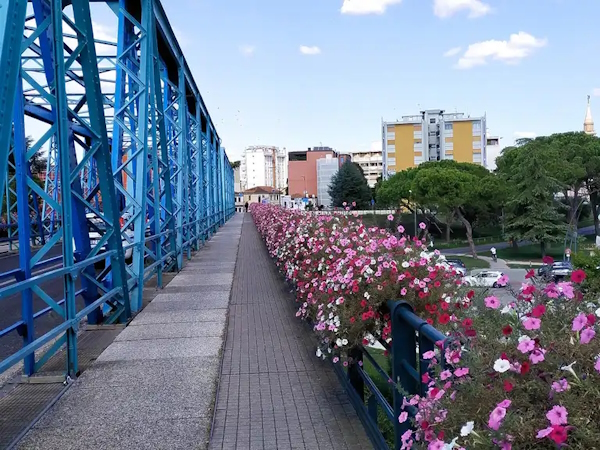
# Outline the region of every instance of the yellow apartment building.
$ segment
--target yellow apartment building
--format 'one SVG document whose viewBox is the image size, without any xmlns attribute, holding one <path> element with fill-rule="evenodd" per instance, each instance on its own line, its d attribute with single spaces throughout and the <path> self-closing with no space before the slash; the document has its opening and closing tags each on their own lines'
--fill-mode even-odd
<svg viewBox="0 0 600 450">
<path fill-rule="evenodd" d="M 384 180 L 399 171 L 416 166 L 425 161 L 437 161 L 447 159 L 478 164 L 486 166 L 486 117 L 468 117 L 461 113 L 446 113 L 442 110 L 426 110 L 417 115 L 403 116 L 400 121 L 388 122 L 382 121 L 383 175 Z"/>
</svg>

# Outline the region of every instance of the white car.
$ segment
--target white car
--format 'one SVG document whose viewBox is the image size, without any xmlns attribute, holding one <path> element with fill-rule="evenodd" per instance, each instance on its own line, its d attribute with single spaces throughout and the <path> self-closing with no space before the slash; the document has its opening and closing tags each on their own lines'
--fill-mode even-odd
<svg viewBox="0 0 600 450">
<path fill-rule="evenodd" d="M 93 213 L 86 214 L 86 219 L 89 223 L 94 225 L 99 231 L 89 226 L 88 234 L 91 247 L 94 248 L 98 243 L 102 237 L 106 228 L 105 227 L 105 222 Z M 124 248 L 125 261 L 131 261 L 133 253 L 133 246 L 128 248 Z M 130 240 L 133 240 L 133 231 L 128 229 L 123 232 Z M 122 236 L 122 246 L 125 247 L 129 244 L 128 239 Z M 100 249 L 99 254 L 106 251 L 106 245 Z M 73 248 L 75 248 L 75 241 L 73 238 Z"/>
<path fill-rule="evenodd" d="M 469 276 L 464 277 L 463 281 L 463 285 L 467 286 L 482 287 L 491 287 L 495 288 L 499 287 L 498 281 L 504 274 L 500 271 L 489 270 L 485 270 L 480 272 L 475 275 Z"/>
</svg>

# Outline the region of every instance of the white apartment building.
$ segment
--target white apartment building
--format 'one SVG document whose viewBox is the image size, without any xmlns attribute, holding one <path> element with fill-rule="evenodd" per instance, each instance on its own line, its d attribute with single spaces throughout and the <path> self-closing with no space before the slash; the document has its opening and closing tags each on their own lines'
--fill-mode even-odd
<svg viewBox="0 0 600 450">
<path fill-rule="evenodd" d="M 499 136 L 493 136 L 488 134 L 486 138 L 487 155 L 486 162 L 486 168 L 492 171 L 496 169 L 496 165 L 495 161 L 498 156 L 500 156 L 501 151 L 500 138 Z"/>
<path fill-rule="evenodd" d="M 352 153 L 352 161 L 359 165 L 362 169 L 369 186 L 369 187 L 374 188 L 378 178 L 382 176 L 383 170 L 383 151 L 378 151 L 367 150 L 365 151 L 357 151 Z"/>
<path fill-rule="evenodd" d="M 266 186 L 281 190 L 285 189 L 288 177 L 287 170 L 287 153 L 285 148 L 281 149 L 277 147 L 269 146 L 252 146 L 245 149 L 241 162 L 240 172 L 241 188 L 243 191 L 257 187 L 264 187 Z"/>
</svg>

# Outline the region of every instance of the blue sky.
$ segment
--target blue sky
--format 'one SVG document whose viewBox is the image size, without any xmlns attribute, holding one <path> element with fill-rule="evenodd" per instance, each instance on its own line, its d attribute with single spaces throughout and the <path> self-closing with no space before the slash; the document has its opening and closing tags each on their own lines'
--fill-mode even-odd
<svg viewBox="0 0 600 450">
<path fill-rule="evenodd" d="M 281 146 L 293 151 L 321 144 L 346 152 L 380 146 L 380 122 L 427 109 L 437 108 L 477 115 L 487 113 L 489 133 L 503 137 L 502 145 L 510 145 L 516 136 L 582 129 L 587 94 L 592 95 L 592 109 L 600 126 L 600 33 L 594 31 L 600 14 L 600 2 L 593 0 L 309 0 L 296 2 L 276 0 L 162 0 L 230 159 L 238 159 L 245 146 L 261 144 Z M 100 19 L 101 25 L 109 29 L 116 25 Z M 300 46 L 307 46 L 309 55 L 301 52 Z"/>
</svg>

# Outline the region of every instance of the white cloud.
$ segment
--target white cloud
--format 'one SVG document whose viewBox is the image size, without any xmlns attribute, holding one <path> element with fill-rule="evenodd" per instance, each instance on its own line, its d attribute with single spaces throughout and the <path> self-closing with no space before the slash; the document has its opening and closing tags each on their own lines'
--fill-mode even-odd
<svg viewBox="0 0 600 450">
<path fill-rule="evenodd" d="M 492 8 L 486 3 L 480 0 L 434 0 L 434 14 L 441 18 L 448 18 L 459 12 L 465 10 L 469 12 L 468 18 L 475 18 L 480 17 L 492 12 Z"/>
<path fill-rule="evenodd" d="M 306 46 L 302 45 L 299 49 L 302 54 L 307 55 L 316 55 L 321 53 L 321 49 L 319 47 L 315 46 Z"/>
<path fill-rule="evenodd" d="M 344 0 L 341 9 L 342 14 L 358 15 L 375 14 L 384 14 L 389 6 L 396 4 L 400 4 L 403 0 Z"/>
<path fill-rule="evenodd" d="M 445 52 L 443 56 L 446 57 L 451 57 L 456 55 L 461 51 L 461 47 L 454 47 Z"/>
<path fill-rule="evenodd" d="M 515 131 L 514 134 L 515 139 L 519 139 L 526 138 L 532 139 L 537 137 L 537 135 L 535 132 L 525 131 Z"/>
<path fill-rule="evenodd" d="M 460 69 L 466 69 L 481 65 L 485 65 L 489 60 L 497 60 L 509 64 L 515 64 L 520 60 L 532 54 L 535 49 L 543 47 L 547 44 L 547 40 L 537 38 L 525 32 L 519 32 L 515 34 L 511 34 L 508 40 L 491 40 L 479 42 L 469 45 L 465 53 L 458 61 L 456 67 Z"/>
<path fill-rule="evenodd" d="M 241 45 L 239 49 L 242 54 L 246 56 L 252 56 L 255 52 L 256 51 L 256 47 L 252 45 L 246 45 L 248 44 L 244 45 Z"/>
<path fill-rule="evenodd" d="M 593 95 L 595 96 L 599 96 L 600 98 L 600 88 L 594 88 L 593 91 Z"/>
</svg>

